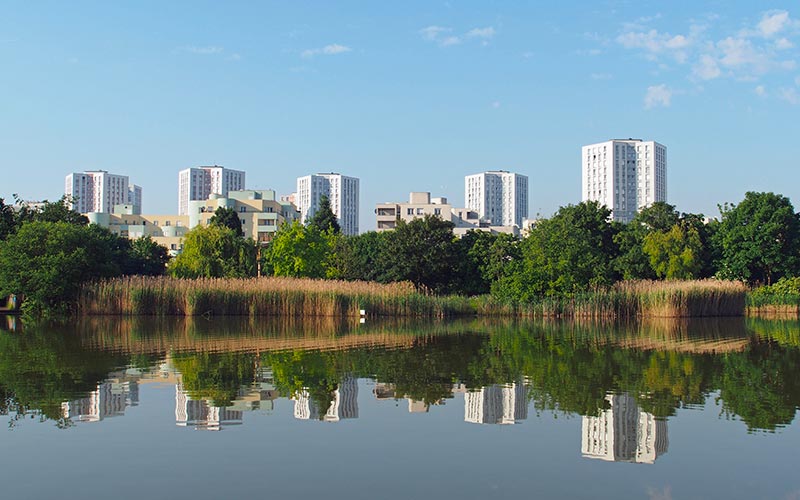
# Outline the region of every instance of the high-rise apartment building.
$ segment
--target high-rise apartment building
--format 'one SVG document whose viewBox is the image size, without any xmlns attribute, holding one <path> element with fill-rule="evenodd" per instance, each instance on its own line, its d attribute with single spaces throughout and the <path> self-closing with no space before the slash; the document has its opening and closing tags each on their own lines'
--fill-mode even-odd
<svg viewBox="0 0 800 500">
<path fill-rule="evenodd" d="M 72 199 L 71 208 L 80 213 L 111 213 L 115 205 L 128 203 L 130 186 L 128 176 L 112 174 L 102 170 L 90 171 L 68 174 L 65 179 L 65 194 Z M 139 207 L 141 207 L 141 188 L 138 187 Z"/>
<path fill-rule="evenodd" d="M 214 165 L 216 166 L 204 166 L 186 169 L 179 172 L 179 215 L 188 215 L 189 201 L 200 200 L 206 200 L 212 193 L 226 197 L 229 191 L 245 190 L 245 172 L 231 169 Z"/>
<path fill-rule="evenodd" d="M 142 213 L 142 189 L 139 185 L 129 184 L 129 188 L 128 195 L 127 204 L 132 206 L 132 213 L 137 215 Z"/>
<path fill-rule="evenodd" d="M 488 221 L 494 226 L 522 226 L 522 222 L 528 215 L 528 177 L 524 175 L 502 171 L 489 171 L 481 173 L 465 176 L 465 204 L 467 209 L 476 211 L 480 218 Z"/>
<path fill-rule="evenodd" d="M 337 173 L 319 173 L 298 178 L 295 203 L 301 214 L 301 221 L 304 223 L 315 214 L 319 207 L 320 198 L 324 195 L 328 197 L 334 214 L 337 218 L 343 234 L 350 235 L 355 235 L 359 233 L 359 179 L 342 175 Z"/>
<path fill-rule="evenodd" d="M 667 198 L 667 155 L 665 146 L 654 141 L 644 141 L 636 139 L 614 140 L 583 146 L 581 154 L 582 170 L 582 201 L 598 201 L 612 211 L 613 220 L 626 223 L 632 220 L 637 211 L 656 202 L 665 202 Z"/>
</svg>

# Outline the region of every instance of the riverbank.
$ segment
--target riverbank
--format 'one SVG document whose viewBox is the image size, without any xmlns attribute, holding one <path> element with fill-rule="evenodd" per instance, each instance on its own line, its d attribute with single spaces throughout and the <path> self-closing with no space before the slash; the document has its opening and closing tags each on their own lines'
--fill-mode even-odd
<svg viewBox="0 0 800 500">
<path fill-rule="evenodd" d="M 709 280 L 671 282 L 649 281 L 623 282 L 609 288 L 562 298 L 543 298 L 535 303 L 515 304 L 502 303 L 491 297 L 437 296 L 420 292 L 408 283 L 379 284 L 375 283 L 285 278 L 235 279 L 210 279 L 188 280 L 164 277 L 127 277 L 88 284 L 82 288 L 78 302 L 78 310 L 81 315 L 220 316 L 352 317 L 406 317 L 439 318 L 463 316 L 549 317 L 611 319 L 646 317 L 705 317 L 744 316 L 746 308 L 746 287 L 736 282 Z"/>
</svg>

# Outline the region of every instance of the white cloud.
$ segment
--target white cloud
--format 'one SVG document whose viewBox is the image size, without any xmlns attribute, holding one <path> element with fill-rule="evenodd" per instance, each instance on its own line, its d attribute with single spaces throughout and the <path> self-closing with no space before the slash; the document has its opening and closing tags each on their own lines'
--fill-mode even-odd
<svg viewBox="0 0 800 500">
<path fill-rule="evenodd" d="M 492 26 L 481 28 L 473 28 L 462 34 L 452 34 L 453 28 L 433 25 L 422 29 L 419 32 L 424 41 L 434 42 L 443 47 L 458 45 L 470 39 L 477 40 L 481 40 L 482 45 L 488 45 L 489 40 L 493 38 L 497 31 Z"/>
<path fill-rule="evenodd" d="M 766 90 L 764 86 L 762 85 L 757 85 L 754 90 L 755 94 L 761 97 L 765 96 L 766 94 Z"/>
<path fill-rule="evenodd" d="M 305 58 L 309 58 L 313 57 L 317 55 L 335 55 L 345 53 L 352 51 L 350 47 L 338 44 L 331 44 L 325 46 L 321 48 L 307 49 L 302 52 L 301 56 Z"/>
<path fill-rule="evenodd" d="M 775 48 L 779 50 L 786 50 L 790 49 L 794 47 L 794 43 L 789 40 L 786 38 L 781 38 L 775 41 Z"/>
<path fill-rule="evenodd" d="M 689 36 L 683 35 L 672 35 L 668 33 L 661 33 L 654 29 L 647 31 L 628 31 L 619 35 L 616 40 L 619 44 L 628 49 L 644 49 L 647 59 L 655 60 L 662 54 L 668 54 L 680 63 L 685 62 L 688 56 L 687 50 L 691 48 L 694 43 L 694 37 L 691 33 Z"/>
<path fill-rule="evenodd" d="M 211 55 L 220 54 L 224 52 L 224 48 L 217 46 L 185 46 L 179 49 L 179 51 L 184 52 L 201 55 Z"/>
<path fill-rule="evenodd" d="M 468 38 L 472 38 L 491 39 L 495 35 L 495 31 L 493 27 L 488 27 L 484 28 L 475 28 L 467 32 L 465 36 Z"/>
<path fill-rule="evenodd" d="M 693 70 L 694 75 L 704 80 L 709 80 L 714 79 L 720 76 L 721 72 L 716 60 L 712 56 L 705 54 L 700 57 L 698 62 L 694 65 Z"/>
<path fill-rule="evenodd" d="M 665 107 L 669 107 L 671 103 L 671 99 L 673 92 L 667 85 L 663 84 L 652 86 L 648 86 L 644 101 L 644 105 L 645 109 L 651 109 L 658 106 Z"/>
<path fill-rule="evenodd" d="M 450 28 L 442 27 L 433 25 L 422 29 L 419 32 L 424 39 L 430 41 L 436 41 L 439 37 L 445 33 L 449 33 L 453 30 Z"/>
<path fill-rule="evenodd" d="M 782 31 L 791 24 L 791 22 L 788 11 L 771 11 L 764 13 L 760 22 L 758 23 L 757 28 L 761 36 L 766 37 L 771 37 Z"/>
<path fill-rule="evenodd" d="M 797 105 L 800 104 L 800 93 L 794 88 L 781 88 L 779 91 L 779 97 L 793 105 Z"/>
</svg>

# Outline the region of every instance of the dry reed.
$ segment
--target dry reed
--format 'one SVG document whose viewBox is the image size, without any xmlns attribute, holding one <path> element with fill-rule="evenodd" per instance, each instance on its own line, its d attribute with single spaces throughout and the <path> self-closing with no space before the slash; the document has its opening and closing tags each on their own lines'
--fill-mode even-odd
<svg viewBox="0 0 800 500">
<path fill-rule="evenodd" d="M 355 317 L 360 316 L 360 310 L 365 310 L 368 316 L 443 317 L 475 313 L 467 298 L 460 297 L 440 297 L 420 293 L 409 283 L 379 284 L 375 283 L 283 278 L 235 279 L 205 279 L 189 280 L 164 277 L 137 277 L 118 278 L 89 284 L 82 288 L 78 303 L 79 311 L 87 315 L 224 316 Z"/>
</svg>

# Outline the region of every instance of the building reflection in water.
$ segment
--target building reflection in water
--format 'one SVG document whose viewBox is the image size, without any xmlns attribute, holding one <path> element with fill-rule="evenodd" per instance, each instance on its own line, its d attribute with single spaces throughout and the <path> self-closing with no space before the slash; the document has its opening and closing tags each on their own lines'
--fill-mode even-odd
<svg viewBox="0 0 800 500">
<path fill-rule="evenodd" d="M 504 385 L 490 385 L 479 390 L 466 392 L 464 397 L 465 403 L 465 413 L 464 420 L 469 423 L 488 424 L 514 424 L 527 418 L 528 405 L 525 385 L 521 382 Z"/>
<path fill-rule="evenodd" d="M 582 423 L 582 455 L 587 458 L 599 459 L 608 461 L 652 464 L 661 455 L 668 451 L 667 421 L 657 419 L 651 414 L 641 411 L 634 398 L 627 394 L 606 396 L 611 407 L 596 417 L 584 416 Z"/>
<path fill-rule="evenodd" d="M 294 417 L 303 420 L 321 420 L 331 422 L 336 422 L 342 419 L 353 419 L 358 418 L 358 386 L 357 379 L 348 376 L 342 380 L 331 394 L 331 399 L 323 413 L 319 402 L 312 399 L 308 390 L 303 390 L 299 392 L 292 398 L 295 402 L 294 409 Z"/>
<path fill-rule="evenodd" d="M 136 380 L 126 380 L 117 378 L 107 380 L 98 384 L 97 388 L 84 397 L 62 403 L 62 418 L 76 422 L 97 422 L 107 418 L 123 415 L 126 408 L 132 406 L 137 406 L 139 401 L 139 388 Z"/>
<path fill-rule="evenodd" d="M 232 405 L 224 407 L 214 405 L 211 401 L 204 399 L 193 400 L 180 381 L 176 382 L 176 404 L 175 411 L 176 425 L 183 427 L 192 427 L 197 430 L 204 430 L 217 431 L 232 425 L 241 425 L 243 421 L 243 415 L 245 411 L 252 411 L 265 410 L 270 413 L 274 408 L 274 401 L 279 396 L 273 384 L 271 371 L 262 368 L 257 375 L 255 383 L 251 386 L 239 389 L 237 396 Z"/>
</svg>

